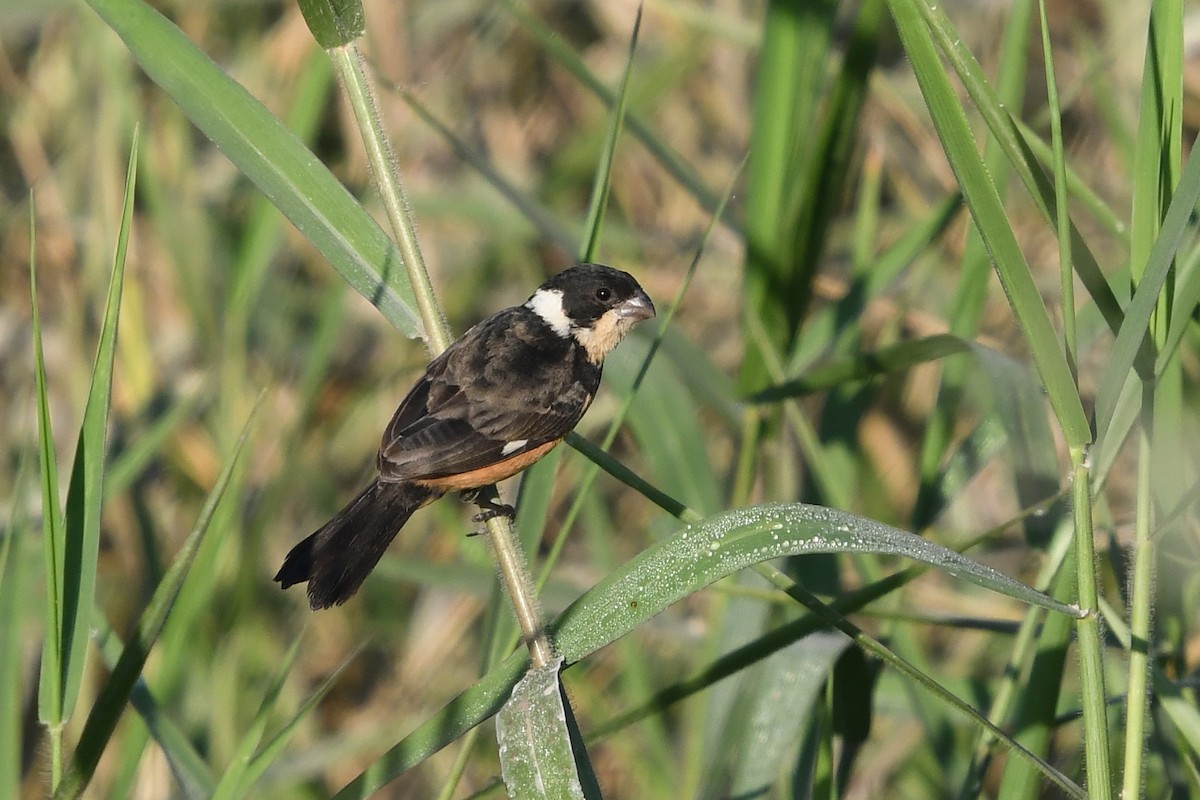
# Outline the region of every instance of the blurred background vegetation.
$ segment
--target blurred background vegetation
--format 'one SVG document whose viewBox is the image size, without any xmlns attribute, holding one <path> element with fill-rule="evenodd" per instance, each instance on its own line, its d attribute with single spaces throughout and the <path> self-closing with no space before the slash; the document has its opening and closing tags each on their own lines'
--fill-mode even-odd
<svg viewBox="0 0 1200 800">
<path fill-rule="evenodd" d="M 85 403 L 120 219 L 132 134 L 140 126 L 136 198 L 113 381 L 95 604 L 116 634 L 128 633 L 196 518 L 260 392 L 262 408 L 191 575 L 144 674 L 158 709 L 213 775 L 226 774 L 254 725 L 287 732 L 249 797 L 327 797 L 478 677 L 489 609 L 508 614 L 468 508 L 448 500 L 417 514 L 351 603 L 320 614 L 270 581 L 285 552 L 370 479 L 380 430 L 427 358 L 425 349 L 387 324 L 143 73 L 116 35 L 86 6 L 10 3 L 0 10 L 0 420 L 0 525 L 7 553 L 3 680 L 0 794 L 46 795 L 49 769 L 36 692 L 45 611 L 29 273 L 31 200 L 46 369 L 59 465 L 69 465 Z M 837 506 L 954 545 L 991 533 L 975 557 L 1037 584 L 1050 536 L 1066 516 L 1067 455 L 1005 295 L 993 275 L 964 290 L 964 275 L 992 274 L 884 3 L 800 2 L 804 46 L 796 61 L 762 70 L 783 3 L 657 0 L 645 6 L 598 260 L 632 271 L 662 310 L 677 296 L 727 185 L 735 187 L 612 453 L 700 515 L 768 499 Z M 635 2 L 367 2 L 366 49 L 438 293 L 455 332 L 525 296 L 580 252 L 592 183 L 607 133 L 636 12 Z M 1057 0 L 1047 5 L 1075 222 L 1123 304 L 1129 299 L 1131 215 L 1149 8 L 1115 0 Z M 997 796 L 1006 760 L 983 758 L 977 730 L 891 672 L 858 662 L 840 666 L 861 733 L 848 734 L 837 682 L 789 741 L 788 767 L 762 796 L 780 796 L 822 757 L 852 766 L 831 780 L 842 797 Z M 1082 782 L 1076 662 L 1008 664 L 1023 607 L 932 573 L 881 600 L 855 620 L 981 711 L 990 708 L 1010 671 L 1052 717 L 1040 755 Z M 193 43 L 288 125 L 367 207 L 380 216 L 361 148 L 328 63 L 291 2 L 156 3 Z M 754 686 L 800 693 L 764 663 L 745 662 L 736 676 L 609 733 L 588 748 L 606 797 L 730 797 L 754 738 Z M 792 615 L 765 583 L 734 578 L 688 598 L 564 677 L 586 735 Z M 553 477 L 543 549 L 575 520 L 543 594 L 551 614 L 679 523 L 607 475 L 577 492 L 590 462 L 564 447 L 538 473 Z M 961 1 L 942 7 L 1014 113 L 1047 143 L 1051 133 L 1037 4 Z M 1170 678 L 1197 675 L 1195 511 L 1187 504 L 1164 511 L 1155 608 Z M 129 710 L 100 763 L 89 797 L 185 797 L 144 719 Z M 1130 446 L 1116 453 L 1095 511 L 1102 596 L 1122 609 L 1139 465 Z M 1063 319 L 1055 230 L 999 161 L 1008 218 L 1055 324 Z M 1154 705 L 1146 796 L 1200 796 L 1197 752 Z M 578 431 L 598 442 L 630 388 L 653 331 L 644 331 L 610 360 L 604 390 Z M 834 597 L 894 572 L 893 563 L 831 556 L 789 565 L 814 592 Z M 1091 298 L 1077 289 L 1079 392 L 1089 410 L 1114 338 Z M 1181 112 L 1171 123 L 1189 143 L 1200 120 L 1194 5 L 1179 9 Z M 950 332 L 985 345 L 994 358 L 855 359 L 896 343 Z M 423 799 L 442 790 L 459 751 L 455 744 L 392 783 L 378 796 Z M 1168 436 L 1195 441 L 1196 327 L 1189 328 L 1178 356 L 1180 402 Z M 470 750 L 455 796 L 503 792 L 490 728 Z M 749 393 L 810 375 L 782 403 L 746 404 Z M 1106 656 L 1110 697 L 1124 692 L 1124 654 L 1113 639 Z M 81 710 L 103 680 L 106 660 L 94 649 L 83 677 Z M 771 161 L 771 114 L 784 118 L 783 166 Z M 1194 454 L 1164 467 L 1194 489 Z M 341 667 L 319 702 L 293 724 L 290 716 Z M 782 76 L 789 109 L 772 112 L 767 103 Z M 76 742 L 85 714 L 74 714 L 64 740 Z M 1049 669 L 1053 690 L 1035 688 L 1038 669 Z M 963 96 L 981 142 L 987 131 Z"/>
</svg>

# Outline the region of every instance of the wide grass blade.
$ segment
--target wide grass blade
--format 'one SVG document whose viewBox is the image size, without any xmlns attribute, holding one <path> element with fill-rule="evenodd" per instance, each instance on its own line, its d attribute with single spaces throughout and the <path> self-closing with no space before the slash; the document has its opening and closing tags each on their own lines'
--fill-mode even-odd
<svg viewBox="0 0 1200 800">
<path fill-rule="evenodd" d="M 1000 593 L 1074 617 L 1080 615 L 1077 608 L 1060 603 L 984 565 L 920 537 L 862 517 L 832 509 L 800 504 L 769 504 L 725 512 L 689 526 L 660 541 L 608 576 L 563 613 L 556 625 L 558 645 L 569 662 L 573 662 L 633 629 L 677 600 L 722 577 L 759 562 L 785 556 L 811 553 L 864 552 L 899 555 L 928 563 L 952 575 Z"/>
<path fill-rule="evenodd" d="M 496 718 L 497 741 L 504 781 L 509 797 L 518 800 L 534 798 L 583 800 L 585 796 L 572 751 L 565 702 L 559 678 L 562 663 L 561 659 L 545 667 L 530 670 L 514 687 L 510 698 Z"/>
<path fill-rule="evenodd" d="M 411 337 L 423 332 L 415 309 L 415 301 L 396 245 L 328 169 L 275 117 L 191 43 L 175 25 L 140 0 L 94 0 L 90 4 L 119 35 L 149 76 L 169 94 L 187 115 L 276 206 L 360 294 L 376 306 L 388 321 Z"/>
<path fill-rule="evenodd" d="M 141 616 L 134 634 L 126 644 L 118 661 L 91 710 L 69 769 L 54 796 L 57 800 L 78 797 L 92 778 L 94 771 L 139 678 L 152 649 L 169 617 L 219 503 L 233 475 L 253 418 L 247 420 L 233 452 L 209 494 L 192 530 Z"/>
<path fill-rule="evenodd" d="M 803 160 L 810 153 L 805 140 L 820 103 L 836 3 L 823 0 L 801 6 L 782 0 L 768 2 L 754 98 L 754 113 L 747 170 L 743 312 L 749 324 L 761 325 L 765 342 L 748 335 L 747 353 L 741 368 L 741 384 L 744 389 L 759 389 L 769 378 L 767 347 L 788 352 L 803 311 L 796 299 L 809 295 L 800 266 L 792 256 L 791 225 L 802 209 L 788 205 L 807 198 L 796 198 L 794 187 L 801 184 L 809 166 Z"/>
<path fill-rule="evenodd" d="M 1060 603 L 996 571 L 927 540 L 868 519 L 827 508 L 797 504 L 770 504 L 726 512 L 687 527 L 661 540 L 606 577 L 565 610 L 553 626 L 555 642 L 569 665 L 623 636 L 670 605 L 717 580 L 759 562 L 800 553 L 871 552 L 899 555 L 921 561 L 980 586 L 1076 618 L 1079 614 L 1077 607 Z M 420 762 L 498 710 L 524 669 L 528 657 L 516 653 L 406 737 L 335 796 L 339 799 L 364 798 L 404 771 Z"/>
<path fill-rule="evenodd" d="M 743 685 L 744 693 L 743 701 L 749 701 L 743 730 L 733 744 L 738 744 L 729 795 L 736 797 L 763 796 L 764 790 L 779 781 L 794 757 L 799 739 L 815 728 L 819 714 L 818 704 L 838 659 L 852 642 L 839 632 L 827 632 L 806 637 L 763 660 Z"/>
</svg>

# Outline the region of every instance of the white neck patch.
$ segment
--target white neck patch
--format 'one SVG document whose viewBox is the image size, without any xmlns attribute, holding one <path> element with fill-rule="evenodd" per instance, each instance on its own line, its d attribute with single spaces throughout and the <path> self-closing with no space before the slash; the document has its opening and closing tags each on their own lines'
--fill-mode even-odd
<svg viewBox="0 0 1200 800">
<path fill-rule="evenodd" d="M 569 335 L 571 326 L 570 320 L 566 314 L 562 303 L 563 291 L 555 289 L 538 289 L 524 305 L 541 317 L 554 332 L 563 337 Z"/>
</svg>

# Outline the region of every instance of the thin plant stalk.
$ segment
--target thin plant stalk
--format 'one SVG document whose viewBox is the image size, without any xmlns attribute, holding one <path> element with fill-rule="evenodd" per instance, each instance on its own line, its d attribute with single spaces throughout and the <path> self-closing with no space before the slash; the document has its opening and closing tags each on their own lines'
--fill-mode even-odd
<svg viewBox="0 0 1200 800">
<path fill-rule="evenodd" d="M 1126 700 L 1127 706 L 1122 797 L 1131 800 L 1141 796 L 1146 703 L 1149 669 L 1153 575 L 1153 548 L 1150 533 L 1153 497 L 1151 482 L 1153 423 L 1153 386 L 1145 385 L 1143 395 L 1143 423 L 1139 435 L 1139 452 L 1137 472 L 1137 493 L 1133 555 L 1130 588 L 1130 616 L 1129 669 Z"/>
<path fill-rule="evenodd" d="M 1087 785 L 1090 797 L 1106 799 L 1112 797 L 1112 777 L 1109 767 L 1109 744 L 1103 670 L 1103 653 L 1099 625 L 1099 611 L 1095 569 L 1090 478 L 1090 467 L 1085 450 L 1072 448 L 1072 504 L 1074 516 L 1078 605 L 1087 615 L 1076 622 L 1080 661 Z"/>
<path fill-rule="evenodd" d="M 355 44 L 350 43 L 327 50 L 347 92 L 365 147 L 369 164 L 399 246 L 425 329 L 426 344 L 432 356 L 436 357 L 450 345 L 451 337 L 449 327 L 441 310 L 418 243 L 412 212 L 400 179 L 398 167 L 379 116 L 373 88 L 363 67 L 363 59 Z M 546 666 L 554 660 L 554 649 L 546 631 L 541 609 L 525 558 L 508 519 L 500 514 L 487 520 L 488 537 L 503 580 L 535 668 Z M 485 488 L 479 495 L 481 506 L 497 499 L 498 494 L 494 486 Z"/>
<path fill-rule="evenodd" d="M 450 330 L 438 302 L 419 244 L 410 204 L 401 180 L 396 160 L 380 118 L 374 91 L 363 67 L 363 59 L 356 45 L 352 43 L 327 51 L 343 84 L 362 137 L 371 171 L 399 247 L 425 329 L 425 339 L 432 356 L 436 356 L 446 349 L 452 341 Z"/>
</svg>

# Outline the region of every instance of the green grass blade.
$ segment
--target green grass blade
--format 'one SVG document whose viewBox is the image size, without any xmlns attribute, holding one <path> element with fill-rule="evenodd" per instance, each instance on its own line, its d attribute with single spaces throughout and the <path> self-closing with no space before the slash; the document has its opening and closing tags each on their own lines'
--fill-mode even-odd
<svg viewBox="0 0 1200 800">
<path fill-rule="evenodd" d="M 1076 617 L 1079 610 L 1046 596 L 1002 574 L 925 539 L 867 519 L 831 509 L 797 504 L 769 504 L 724 513 L 687 527 L 664 538 L 609 575 L 566 609 L 553 626 L 555 640 L 567 662 L 572 664 L 621 637 L 668 606 L 708 584 L 748 566 L 774 558 L 801 553 L 874 552 L 900 555 L 930 564 L 957 577 L 1026 602 Z M 497 711 L 526 667 L 527 655 L 517 652 L 398 743 L 335 796 L 339 800 L 365 798 L 405 770 L 417 764 Z"/>
<path fill-rule="evenodd" d="M 55 452 L 48 393 L 37 290 L 36 263 L 32 250 L 35 237 L 31 236 L 30 273 L 32 324 L 39 431 L 39 465 L 42 505 L 42 538 L 45 555 L 46 619 L 39 685 L 38 711 L 40 720 L 50 728 L 53 748 L 59 743 L 58 734 L 64 721 L 63 688 L 64 661 L 63 622 L 65 614 L 64 605 L 65 537 L 59 496 L 58 465 Z M 56 750 L 52 754 L 52 769 L 56 778 L 61 764 L 54 756 L 61 757 L 61 752 Z"/>
<path fill-rule="evenodd" d="M 559 676 L 562 663 L 560 659 L 546 667 L 530 670 L 518 683 L 496 719 L 497 741 L 504 781 L 509 797 L 518 800 L 534 798 L 582 800 L 585 796 L 572 751 L 563 694 Z"/>
<path fill-rule="evenodd" d="M 599 447 L 573 432 L 566 437 L 566 442 L 590 461 L 616 479 L 637 491 L 671 515 L 686 520 L 691 515 L 698 520 L 699 515 L 687 506 L 638 475 L 618 460 Z"/>
<path fill-rule="evenodd" d="M 1070 796 L 1079 800 L 1086 800 L 1088 795 L 1057 768 L 1030 752 L 1012 739 L 1001 729 L 952 692 L 908 660 L 863 632 L 835 610 L 825 605 L 813 594 L 770 565 L 764 564 L 759 567 L 760 573 L 770 576 L 777 586 L 829 623 L 849 636 L 867 653 L 876 657 L 912 680 L 945 704 L 967 716 L 971 721 L 1011 748 L 1013 754 L 1032 765 Z"/>
<path fill-rule="evenodd" d="M 20 614 L 27 596 L 22 559 L 24 542 L 32 537 L 20 500 L 26 491 L 27 459 L 22 457 L 12 489 L 13 501 L 4 531 L 0 538 L 0 796 L 19 797 L 21 793 L 22 703 L 26 684 L 23 679 Z"/>
<path fill-rule="evenodd" d="M 1068 364 L 1026 260 L 1018 244 L 994 185 L 977 150 L 966 116 L 943 69 L 921 15 L 922 0 L 888 0 L 895 21 L 948 159 L 957 177 L 977 227 L 992 258 L 997 273 L 1032 354 L 1033 359 L 1065 437 L 1070 447 L 1083 448 L 1091 439 L 1089 426 Z"/>
<path fill-rule="evenodd" d="M 580 250 L 580 261 L 590 262 L 595 259 L 603 226 L 604 213 L 607 207 L 611 183 L 611 175 L 616 148 L 619 140 L 625 113 L 626 101 L 642 18 L 642 5 L 639 3 L 629 43 L 625 68 L 612 112 L 607 136 L 597 164 L 588 213 L 584 228 L 588 235 Z"/>
<path fill-rule="evenodd" d="M 805 313 L 811 293 L 811 283 L 818 269 L 838 204 L 837 199 L 845 194 L 853 155 L 858 139 L 859 121 L 866 98 L 868 82 L 877 58 L 880 37 L 886 18 L 886 7 L 883 0 L 868 0 L 859 5 L 841 68 L 825 99 L 820 128 L 815 134 L 815 145 L 810 149 L 804 145 L 792 156 L 804 159 L 803 179 L 784 189 L 783 199 L 786 209 L 796 209 L 795 217 L 786 221 L 787 233 L 783 234 L 787 249 L 787 259 L 793 264 L 792 291 L 783 299 L 795 310 L 791 313 Z M 798 116 L 791 120 L 797 132 L 805 131 L 808 111 L 797 109 Z"/>
<path fill-rule="evenodd" d="M 987 379 L 992 407 L 1007 433 L 1007 459 L 1020 508 L 1029 508 L 1060 495 L 1062 488 L 1061 467 L 1040 386 L 1027 365 L 992 350 L 977 348 L 977 361 Z M 1037 547 L 1045 546 L 1063 509 L 1056 509 L 1057 513 L 1045 513 L 1023 520 L 1027 541 Z"/>
<path fill-rule="evenodd" d="M 511 181 L 505 178 L 495 166 L 489 162 L 485 155 L 474 150 L 458 136 L 421 101 L 417 95 L 404 86 L 395 85 L 387 87 L 402 98 L 419 118 L 431 128 L 454 150 L 457 157 L 470 166 L 530 221 L 539 232 L 568 253 L 574 251 L 580 239 L 579 235 L 540 204 L 534 196 L 522 190 Z"/>
<path fill-rule="evenodd" d="M 162 750 L 183 797 L 187 800 L 209 800 L 216 784 L 207 765 L 185 734 L 166 714 L 145 683 L 144 679 L 138 678 L 130 697 L 130 703 L 142 718 L 150 734 Z M 110 671 L 116 667 L 124 650 L 124 644 L 99 612 L 93 621 L 94 639 L 104 661 Z"/>
<path fill-rule="evenodd" d="M 411 337 L 422 331 L 413 295 L 396 245 L 330 172 L 278 119 L 193 45 L 176 26 L 140 0 L 94 0 L 89 4 L 121 37 L 148 75 L 169 94 L 187 115 L 273 203 L 306 236 L 352 287 L 377 307 L 392 324 Z"/>
<path fill-rule="evenodd" d="M 1078 199 L 1109 232 L 1123 241 L 1128 243 L 1129 231 L 1125 222 L 1092 187 L 1086 184 L 1078 172 L 1068 163 L 1064 163 L 1067 179 L 1067 186 L 1072 196 Z M 1023 144 L 1038 160 L 1044 166 L 1053 168 L 1054 155 L 1052 146 L 1041 140 L 1035 130 L 1021 119 L 1011 118 L 1021 135 Z M 1073 237 L 1080 235 L 1077 229 L 1072 232 Z"/>
<path fill-rule="evenodd" d="M 543 22 L 541 18 L 520 5 L 516 0 L 504 0 L 502 5 L 521 27 L 535 39 L 542 51 L 548 54 L 566 69 L 604 103 L 612 109 L 618 101 L 612 91 L 599 80 L 567 42 Z M 677 153 L 637 115 L 627 112 L 625 116 L 625 125 L 633 136 L 638 139 L 676 181 L 688 191 L 706 211 L 715 215 L 724 203 L 719 194 L 708 187 L 688 162 Z M 736 228 L 736 223 L 726 219 L 724 224 Z"/>
<path fill-rule="evenodd" d="M 954 354 L 970 352 L 980 346 L 946 333 L 920 339 L 903 342 L 813 369 L 802 377 L 758 392 L 747 398 L 750 403 L 769 403 L 791 398 L 799 397 L 885 374 L 905 371 L 918 365 L 943 359 Z"/>
<path fill-rule="evenodd" d="M 240 740 L 231 762 L 223 774 L 212 796 L 213 800 L 231 800 L 246 796 L 254 781 L 248 776 L 253 760 L 285 682 L 299 653 L 302 637 L 297 637 L 284 656 L 275 678 L 268 690 L 253 721 Z"/>
<path fill-rule="evenodd" d="M 813 119 L 817 119 L 836 4 L 825 0 L 800 6 L 784 0 L 768 2 L 759 61 L 745 190 L 746 248 L 742 315 L 765 332 L 764 342 L 748 335 L 747 353 L 741 368 L 740 385 L 746 390 L 760 388 L 770 379 L 768 347 L 789 352 L 803 310 L 794 298 L 807 295 L 809 287 L 798 285 L 803 278 L 788 249 L 794 244 L 789 230 L 794 216 L 802 210 L 795 202 L 818 202 L 815 198 L 795 198 L 793 187 L 802 183 L 807 169 L 805 140 Z"/>
<path fill-rule="evenodd" d="M 837 660 L 852 642 L 837 631 L 811 635 L 762 660 L 743 687 L 745 696 L 738 702 L 747 704 L 746 726 L 728 746 L 738 755 L 730 785 L 730 797 L 761 797 L 762 789 L 776 783 L 787 771 L 798 741 L 816 725 L 815 709 Z"/>
<path fill-rule="evenodd" d="M 209 494 L 193 528 L 138 621 L 135 633 L 126 644 L 117 663 L 99 695 L 89 715 L 70 767 L 54 796 L 56 800 L 78 797 L 90 782 L 100 758 L 133 691 L 152 649 L 169 617 L 200 546 L 209 529 L 215 511 L 233 475 L 253 418 L 247 420 L 234 450 Z"/>
<path fill-rule="evenodd" d="M 662 362 L 643 374 L 637 386 L 639 364 L 645 363 L 651 344 L 640 338 L 625 341 L 621 352 L 608 359 L 605 376 L 611 388 L 623 394 L 633 393 L 627 420 L 641 445 L 641 450 L 649 463 L 652 479 L 664 491 L 705 515 L 721 507 L 719 483 L 706 449 L 706 438 L 699 423 L 699 415 L 690 394 L 670 364 Z"/>
<path fill-rule="evenodd" d="M 1067 667 L 1067 653 L 1073 631 L 1070 621 L 1059 615 L 1049 615 L 1037 636 L 1037 647 L 1027 679 L 1014 699 L 1016 705 L 1013 723 L 1009 726 L 1014 732 L 1014 738 L 1030 751 L 1042 757 L 1047 756 L 1053 741 L 1055 714 L 1063 688 L 1063 680 Z M 1041 782 L 1041 776 L 1025 760 L 1010 760 L 1005 767 L 1000 797 L 1026 797 L 1036 795 Z M 1068 560 L 1058 578 L 1056 596 L 1067 597 L 1072 591 L 1073 566 Z M 970 796 L 977 796 L 979 787 L 973 786 Z M 1020 666 L 1010 662 L 1010 669 L 1017 670 Z"/>
<path fill-rule="evenodd" d="M 286 745 L 298 728 L 299 724 L 316 705 L 333 687 L 339 678 L 361 652 L 363 647 L 355 650 L 335 669 L 320 684 L 296 709 L 292 715 L 255 755 L 246 770 L 243 785 L 248 789 L 253 786 L 282 754 Z"/>
<path fill-rule="evenodd" d="M 596 726 L 592 735 L 594 740 L 605 738 L 700 692 L 802 639 L 828 627 L 823 619 L 810 613 L 771 629 L 731 651 L 721 654 L 698 672 L 658 691 L 644 703 Z M 922 565 L 908 568 L 838 598 L 829 606 L 843 615 L 862 610 L 874 602 L 903 586 L 924 572 L 926 568 Z"/>
<path fill-rule="evenodd" d="M 460 694 L 396 744 L 358 776 L 334 795 L 332 800 L 365 800 L 401 773 L 425 760 L 470 729 L 486 720 L 499 711 L 521 676 L 527 672 L 529 661 L 527 652 L 515 652 L 471 687 Z"/>
<path fill-rule="evenodd" d="M 1102 441 L 1109 431 L 1118 397 L 1132 370 L 1145 356 L 1150 320 L 1171 270 L 1191 217 L 1200 198 L 1200 158 L 1192 157 L 1187 163 L 1145 265 L 1144 272 L 1126 312 L 1125 322 L 1121 327 L 1097 389 L 1096 414 L 1097 440 Z M 1148 373 L 1152 367 L 1142 362 L 1142 368 Z"/>
<path fill-rule="evenodd" d="M 125 197 L 98 346 L 70 477 L 61 535 L 51 529 L 47 538 L 56 552 L 47 562 L 56 584 L 51 605 L 57 618 L 48 630 L 59 640 L 50 649 L 51 660 L 43 665 L 43 681 L 47 670 L 54 670 L 58 677 L 49 679 L 47 691 L 57 693 L 48 702 L 52 737 L 59 735 L 55 729 L 70 717 L 77 699 L 86 657 L 86 648 L 93 609 L 104 480 L 106 431 L 111 399 L 113 365 L 129 232 L 132 221 L 138 142 L 135 132 L 126 176 Z M 53 481 L 43 477 L 47 520 L 52 529 L 57 525 L 57 499 L 50 494 L 54 490 Z M 39 352 L 39 381 L 44 405 L 45 375 Z M 59 776 L 56 763 L 52 769 L 55 779 Z"/>
<path fill-rule="evenodd" d="M 949 494 L 936 480 L 949 448 L 961 412 L 960 401 L 968 389 L 967 364 L 960 361 L 949 361 L 943 368 L 936 401 L 925 427 L 919 464 L 921 484 L 912 515 L 912 524 L 917 527 L 934 518 L 941 509 L 935 509 Z M 970 225 L 958 270 L 957 284 L 954 297 L 946 313 L 950 332 L 966 339 L 975 337 L 981 325 L 991 284 L 987 251 L 977 229 Z M 1000 46 L 998 71 L 996 77 L 996 101 L 1019 109 L 1024 103 L 1032 11 L 1032 0 L 1020 0 L 1010 5 L 1008 21 Z M 993 135 L 984 143 L 984 163 L 995 179 L 1004 200 L 1010 171 L 1000 139 Z M 979 83 L 988 88 L 987 83 L 980 78 Z"/>
<path fill-rule="evenodd" d="M 718 579 L 761 561 L 799 553 L 868 552 L 900 555 L 934 565 L 952 575 L 1026 602 L 1077 617 L 1078 610 L 1052 599 L 985 566 L 927 540 L 868 519 L 832 509 L 800 504 L 769 504 L 721 513 L 689 526 L 661 540 L 612 573 L 565 611 L 556 624 L 556 641 L 569 663 L 620 637 L 681 598 Z"/>
<path fill-rule="evenodd" d="M 1052 140 L 1052 158 L 1056 205 L 1055 210 L 1063 315 L 1063 331 L 1067 356 L 1073 368 L 1077 369 L 1078 345 L 1076 327 L 1076 310 L 1074 296 L 1074 277 L 1069 220 L 1069 195 L 1062 129 L 1062 117 L 1045 1 L 1039 2 L 1041 32 Z"/>
<path fill-rule="evenodd" d="M 964 45 L 962 37 L 952 26 L 941 5 L 924 0 L 917 0 L 916 8 L 925 18 L 929 31 L 953 66 L 976 107 L 1019 178 L 1046 220 L 1057 227 L 1055 191 L 1005 106 L 996 96 L 976 59 Z M 1071 220 L 1066 220 L 1070 227 L 1071 245 L 1078 276 L 1114 334 L 1121 326 L 1122 310 L 1114 292 L 1091 250 L 1087 240 Z"/>
</svg>

